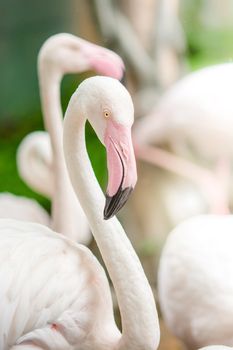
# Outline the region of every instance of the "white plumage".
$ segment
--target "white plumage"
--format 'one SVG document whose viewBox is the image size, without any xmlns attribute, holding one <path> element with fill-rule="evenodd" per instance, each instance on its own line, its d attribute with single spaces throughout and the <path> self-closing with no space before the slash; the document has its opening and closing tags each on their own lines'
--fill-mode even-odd
<svg viewBox="0 0 233 350">
<path fill-rule="evenodd" d="M 1 220 L 0 233 L 0 279 L 1 283 L 0 296 L 0 349 L 9 349 L 13 344 L 32 340 L 36 345 L 36 339 L 43 339 L 42 344 L 47 349 L 69 349 L 73 342 L 78 342 L 81 348 L 82 342 L 86 341 L 87 334 L 92 331 L 93 323 L 100 342 L 113 335 L 106 332 L 102 334 L 101 330 L 108 326 L 108 322 L 113 322 L 111 297 L 109 291 L 108 282 L 103 270 L 91 252 L 83 246 L 75 244 L 45 227 L 39 225 L 8 220 Z M 115 332 L 119 334 L 116 327 Z"/>
<path fill-rule="evenodd" d="M 49 136 L 47 132 L 41 131 L 35 131 L 25 136 L 21 142 L 17 150 L 17 168 L 20 176 L 28 186 L 29 186 L 35 191 L 41 194 L 50 199 L 54 196 L 54 190 L 55 192 L 54 183 L 53 162 L 53 158 L 51 144 Z"/>
<path fill-rule="evenodd" d="M 11 217 L 18 220 L 30 221 L 42 224 L 48 226 L 50 225 L 50 220 L 49 216 L 47 212 L 43 207 L 38 204 L 36 200 L 30 199 L 25 197 L 19 196 L 14 195 L 10 193 L 0 193 L 0 218 L 7 218 Z"/>
<path fill-rule="evenodd" d="M 233 238 L 233 216 L 210 216 L 201 216 L 190 219 L 179 225 L 168 237 L 161 255 L 158 277 L 159 298 L 162 312 L 165 321 L 174 334 L 181 338 L 190 349 L 195 349 L 201 346 L 216 344 L 220 344 L 233 346 L 233 335 L 232 331 L 233 325 L 233 258 L 232 254 Z"/>
<path fill-rule="evenodd" d="M 168 142 L 177 149 L 175 145 L 181 146 L 179 150 L 185 147 L 197 153 L 201 159 L 214 160 L 223 156 L 232 156 L 233 151 L 232 138 L 233 123 L 232 114 L 232 97 L 231 92 L 233 88 L 233 63 L 225 63 L 201 69 L 186 76 L 171 87 L 161 98 L 155 109 L 148 116 L 144 117 L 135 130 L 135 135 L 140 140 L 144 142 L 150 142 L 158 144 L 160 142 Z"/>
<path fill-rule="evenodd" d="M 139 144 L 139 158 L 173 171 L 186 177 L 195 182 L 207 196 L 212 213 L 228 213 L 228 202 L 230 166 L 233 150 L 232 142 L 233 126 L 231 99 L 231 93 L 233 86 L 233 63 L 225 63 L 201 69 L 186 76 L 171 87 L 160 99 L 154 110 L 147 116 L 141 119 L 134 131 L 135 139 Z M 166 159 L 164 154 L 152 153 L 154 151 L 140 151 L 141 143 L 168 144 L 173 152 L 189 161 L 183 164 L 179 159 Z M 195 169 L 190 161 L 194 159 L 199 167 Z"/>
<path fill-rule="evenodd" d="M 137 146 L 136 157 L 141 160 L 167 170 L 154 169 L 143 163 L 140 167 L 139 181 L 128 210 L 127 214 L 135 217 L 135 208 L 137 212 L 136 218 L 137 224 L 129 223 L 128 231 L 138 232 L 138 236 L 143 230 L 144 235 L 155 241 L 159 241 L 159 246 L 163 245 L 164 239 L 170 230 L 180 223 L 180 219 L 210 212 L 216 214 L 229 213 L 229 197 L 233 198 L 230 194 L 230 177 L 231 171 L 230 164 L 233 154 L 233 145 L 232 141 L 233 131 L 232 105 L 233 75 L 233 63 L 225 63 L 201 69 L 186 76 L 176 83 L 163 94 L 150 114 L 142 117 L 136 124 L 133 130 L 134 139 Z M 150 144 L 166 146 L 173 152 L 169 155 L 177 155 L 181 158 L 170 158 L 164 153 L 152 146 L 146 147 Z M 141 202 L 147 203 L 141 208 Z M 180 179 L 173 173 L 181 175 Z M 172 175 L 166 172 L 172 170 Z M 159 216 L 155 219 L 156 212 Z M 186 160 L 185 164 L 182 160 Z"/>
<path fill-rule="evenodd" d="M 105 203 L 104 215 L 106 219 L 115 214 L 125 202 L 128 196 L 127 189 L 135 186 L 136 170 L 130 131 L 133 120 L 133 105 L 127 90 L 115 79 L 100 77 L 88 79 L 82 83 L 72 97 L 67 110 L 64 125 L 64 150 L 69 173 L 73 185 L 85 212 L 115 289 L 120 309 L 122 325 L 122 335 L 118 329 L 114 320 L 111 297 L 107 278 L 100 264 L 88 249 L 71 241 L 43 226 L 37 224 L 1 219 L 0 227 L 0 350 L 110 350 L 153 350 L 157 348 L 159 340 L 159 328 L 157 312 L 152 292 L 140 263 L 123 229 L 117 219 L 103 220 L 103 211 Z M 106 145 L 108 157 L 109 183 L 120 183 L 120 187 L 116 190 L 117 206 L 115 193 L 105 199 L 92 170 L 85 147 L 84 135 L 86 118 L 88 118 L 101 140 Z M 121 172 L 113 172 L 119 165 L 123 167 Z M 111 162 L 121 156 L 122 162 Z M 104 114 L 107 108 L 108 118 Z M 123 188 L 125 182 L 128 186 Z"/>
</svg>

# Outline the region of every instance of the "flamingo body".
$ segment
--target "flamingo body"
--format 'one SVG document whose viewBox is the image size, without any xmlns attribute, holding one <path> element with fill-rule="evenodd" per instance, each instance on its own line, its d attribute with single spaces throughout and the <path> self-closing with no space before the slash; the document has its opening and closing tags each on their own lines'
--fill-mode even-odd
<svg viewBox="0 0 233 350">
<path fill-rule="evenodd" d="M 168 237 L 161 255 L 158 277 L 159 298 L 162 312 L 165 321 L 174 334 L 181 338 L 189 348 L 194 349 L 203 346 L 214 344 L 220 344 L 233 346 L 233 337 L 232 333 L 233 321 L 233 304 L 232 300 L 233 288 L 233 279 L 232 275 L 233 267 L 232 247 L 233 243 L 233 216 L 216 216 L 210 215 L 192 218 L 177 226 Z"/>
<path fill-rule="evenodd" d="M 19 220 L 26 221 L 30 221 L 42 224 L 48 226 L 50 225 L 50 219 L 48 214 L 46 210 L 35 201 L 35 200 L 20 196 L 17 196 L 10 193 L 0 193 L 0 218 L 13 218 Z"/>
<path fill-rule="evenodd" d="M 74 342 L 79 344 L 80 348 L 92 342 L 101 344 L 105 337 L 119 336 L 119 332 L 116 327 L 112 329 L 109 325 L 113 323 L 112 303 L 107 279 L 102 267 L 88 249 L 71 241 L 60 235 L 56 234 L 48 228 L 37 224 L 10 220 L 1 220 L 0 231 L 0 273 L 2 284 L 0 295 L 1 296 L 0 345 L 1 350 L 7 350 L 16 343 L 33 341 L 33 343 L 47 349 L 70 349 Z M 98 339 L 94 339 L 93 331 L 98 335 Z M 35 249 L 36 245 L 40 249 Z"/>
</svg>

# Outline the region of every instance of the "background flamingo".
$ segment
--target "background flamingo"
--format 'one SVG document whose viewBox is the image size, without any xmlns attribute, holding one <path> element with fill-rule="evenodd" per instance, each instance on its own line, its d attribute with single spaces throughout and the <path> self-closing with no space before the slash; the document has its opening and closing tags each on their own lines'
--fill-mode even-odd
<svg viewBox="0 0 233 350">
<path fill-rule="evenodd" d="M 16 156 L 18 172 L 20 176 L 25 182 L 29 186 L 35 191 L 39 193 L 48 198 L 52 198 L 54 191 L 54 176 L 52 168 L 53 166 L 52 151 L 51 146 L 50 139 L 47 132 L 41 131 L 35 131 L 25 136 L 21 142 L 17 150 L 17 158 Z"/>
<path fill-rule="evenodd" d="M 23 179 L 31 185 L 34 189 L 52 199 L 52 220 L 51 225 L 55 230 L 83 243 L 88 243 L 91 237 L 90 232 L 86 218 L 75 196 L 69 180 L 64 160 L 62 149 L 62 110 L 60 102 L 60 83 L 64 74 L 81 72 L 92 69 L 99 73 L 121 79 L 124 72 L 124 65 L 120 57 L 112 51 L 90 43 L 82 39 L 69 34 L 64 33 L 52 36 L 45 42 L 40 51 L 38 62 L 38 70 L 40 85 L 43 114 L 45 122 L 45 126 L 50 134 L 51 141 L 46 133 L 34 133 L 26 138 L 19 149 L 18 156 L 18 165 L 19 171 Z M 12 209 L 8 215 L 13 218 L 14 214 Z M 32 220 L 29 215 L 28 219 Z"/>
<path fill-rule="evenodd" d="M 122 324 L 122 335 L 114 322 L 110 292 L 107 278 L 101 266 L 88 249 L 52 232 L 49 228 L 31 223 L 18 222 L 13 220 L 1 220 L 0 263 L 2 285 L 1 292 L 1 309 L 0 346 L 2 350 L 55 349 L 142 349 L 153 350 L 157 348 L 159 340 L 159 330 L 157 313 L 152 293 L 140 263 L 123 229 L 115 217 L 108 221 L 103 220 L 103 208 L 105 219 L 114 215 L 124 204 L 136 181 L 136 169 L 131 137 L 131 127 L 133 120 L 133 103 L 127 91 L 116 79 L 102 77 L 92 77 L 82 83 L 72 97 L 66 113 L 64 129 L 64 148 L 68 168 L 74 188 L 84 209 L 94 236 L 96 240 L 115 288 L 120 308 Z M 84 132 L 87 117 L 107 149 L 109 179 L 105 207 L 104 206 L 105 199 L 94 175 L 85 147 Z"/>
<path fill-rule="evenodd" d="M 162 96 L 155 108 L 148 116 L 141 118 L 136 125 L 133 132 L 136 148 L 136 157 L 144 162 L 138 166 L 140 180 L 123 216 L 124 221 L 131 238 L 136 233 L 137 238 L 144 231 L 144 241 L 154 245 L 153 252 L 159 254 L 160 250 L 169 231 L 185 218 L 208 212 L 219 213 L 229 213 L 230 167 L 232 148 L 232 117 L 231 98 L 230 94 L 233 75 L 233 65 L 229 63 L 205 68 L 188 75 L 175 84 Z M 136 238 L 134 241 L 140 251 L 143 249 Z M 154 145 L 163 147 L 164 149 L 155 148 Z M 158 168 L 153 169 L 154 164 Z M 142 201 L 145 205 L 141 206 Z"/>
<path fill-rule="evenodd" d="M 177 83 L 164 94 L 153 112 L 148 115 L 138 126 L 135 130 L 135 140 L 140 143 L 138 151 L 138 156 L 142 159 L 154 162 L 154 164 L 161 165 L 188 178 L 188 177 L 198 185 L 209 200 L 209 206 L 213 213 L 226 213 L 229 209 L 229 197 L 228 199 L 229 185 L 230 161 L 233 152 L 231 140 L 232 136 L 231 107 L 231 97 L 230 92 L 232 87 L 231 78 L 233 75 L 233 64 L 227 63 L 205 68 L 188 75 Z M 174 153 L 190 161 L 194 157 L 198 160 L 200 165 L 195 166 L 188 162 L 181 162 L 176 158 L 167 156 L 163 162 L 163 158 L 166 154 L 157 152 L 153 153 L 153 149 L 143 148 L 141 143 L 148 143 L 165 144 L 169 145 Z M 212 169 L 212 175 L 210 169 Z"/>
<path fill-rule="evenodd" d="M 169 235 L 162 251 L 158 274 L 158 283 L 159 299 L 163 317 L 168 326 L 176 336 L 183 340 L 183 341 L 189 349 L 195 349 L 199 347 L 214 344 L 220 344 L 233 346 L 232 325 L 233 327 L 233 306 L 232 302 L 233 284 L 232 274 L 233 268 L 232 248 L 233 240 L 232 232 L 233 228 L 233 216 L 219 216 L 209 215 L 194 217 L 184 222 L 174 229 L 174 231 Z"/>
<path fill-rule="evenodd" d="M 0 218 L 6 218 L 13 217 L 18 220 L 29 221 L 36 222 L 48 226 L 50 225 L 50 218 L 47 212 L 36 200 L 27 198 L 26 197 L 13 195 L 14 194 L 4 192 L 0 194 Z"/>
</svg>

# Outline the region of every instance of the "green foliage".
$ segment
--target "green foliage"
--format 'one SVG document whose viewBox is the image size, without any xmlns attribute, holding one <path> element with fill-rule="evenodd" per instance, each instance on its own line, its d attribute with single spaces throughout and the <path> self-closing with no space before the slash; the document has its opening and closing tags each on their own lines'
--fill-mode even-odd
<svg viewBox="0 0 233 350">
<path fill-rule="evenodd" d="M 50 206 L 49 201 L 34 192 L 28 188 L 20 178 L 17 171 L 16 162 L 16 153 L 17 147 L 22 137 L 26 134 L 25 132 L 28 126 L 28 124 L 26 128 L 24 123 L 21 128 L 19 125 L 16 130 L 12 130 L 7 132 L 3 138 L 1 134 L 0 143 L 0 179 L 1 177 L 0 186 L 0 192 L 9 192 L 30 198 L 34 198 L 49 211 Z"/>
<path fill-rule="evenodd" d="M 0 0 L 0 13 L 1 17 L 0 24 L 0 34 L 1 38 L 0 43 L 0 64 L 1 68 L 0 91 L 0 121 L 7 118 L 12 120 L 16 120 L 39 111 L 39 99 L 37 77 L 37 55 L 40 48 L 45 39 L 56 33 L 64 31 L 70 31 L 70 21 L 68 12 L 70 8 L 65 0 L 49 0 L 51 1 L 42 0 L 38 1 L 34 0 Z"/>
<path fill-rule="evenodd" d="M 97 138 L 94 131 L 90 125 L 91 124 L 87 123 L 86 131 L 87 149 L 95 174 L 100 184 L 105 192 L 105 188 L 107 180 L 106 159 L 106 153 L 105 148 L 100 142 Z"/>
<path fill-rule="evenodd" d="M 203 20 L 202 8 L 204 4 L 204 0 L 182 0 L 181 13 L 181 20 L 187 40 L 187 57 L 192 69 L 194 70 L 209 65 L 232 61 L 233 53 L 233 43 L 232 39 L 233 33 L 233 26 L 229 27 L 207 26 Z"/>
<path fill-rule="evenodd" d="M 189 58 L 191 65 L 192 69 L 197 69 L 201 67 L 213 64 L 232 61 L 233 53 L 233 39 L 232 41 L 233 33 L 233 29 L 229 28 L 219 30 L 215 29 L 206 29 L 204 30 L 200 28 L 199 30 L 195 31 L 190 30 L 188 34 L 189 46 Z"/>
</svg>

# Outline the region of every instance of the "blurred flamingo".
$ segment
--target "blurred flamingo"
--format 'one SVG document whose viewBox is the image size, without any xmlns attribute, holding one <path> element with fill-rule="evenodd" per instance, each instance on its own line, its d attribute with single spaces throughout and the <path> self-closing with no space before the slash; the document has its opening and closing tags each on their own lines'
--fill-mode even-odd
<svg viewBox="0 0 233 350">
<path fill-rule="evenodd" d="M 50 227 L 50 219 L 49 215 L 45 209 L 41 205 L 40 206 L 36 200 L 27 198 L 22 196 L 18 196 L 7 192 L 2 192 L 4 193 L 0 193 L 0 218 L 9 218 L 11 217 L 18 220 L 30 221 L 42 224 Z"/>
<path fill-rule="evenodd" d="M 186 220 L 175 228 L 169 235 L 163 248 L 160 260 L 158 274 L 158 291 L 161 310 L 164 320 L 172 332 L 184 342 L 189 349 L 195 349 L 199 347 L 214 344 L 221 344 L 229 346 L 233 346 L 233 337 L 232 333 L 233 323 L 233 305 L 232 301 L 233 289 L 233 280 L 232 276 L 233 266 L 232 245 L 233 247 L 233 215 L 202 215 Z"/>
<path fill-rule="evenodd" d="M 233 65 L 229 63 L 206 68 L 190 74 L 178 82 L 165 93 L 151 113 L 137 122 L 133 131 L 136 155 L 137 159 L 143 160 L 138 165 L 139 181 L 132 197 L 127 207 L 124 219 L 128 233 L 132 239 L 136 231 L 138 237 L 144 232 L 144 240 L 154 245 L 154 252 L 159 252 L 169 231 L 186 218 L 192 216 L 209 212 L 214 213 L 229 213 L 229 192 L 230 164 L 232 148 L 232 126 L 231 87 L 233 76 Z M 138 249 L 142 250 L 142 245 L 135 240 Z M 162 145 L 164 149 L 157 147 Z M 156 144 L 155 148 L 152 144 Z"/>
<path fill-rule="evenodd" d="M 141 159 L 160 166 L 193 180 L 202 190 L 213 213 L 229 213 L 229 189 L 230 165 L 232 154 L 232 126 L 231 96 L 233 72 L 233 64 L 224 64 L 207 68 L 191 74 L 176 84 L 164 95 L 153 113 L 140 123 L 135 130 L 135 139 L 137 143 L 137 154 Z M 231 299 L 233 288 L 231 276 L 233 268 L 233 262 L 231 248 L 233 241 L 232 235 L 233 223 L 231 216 L 205 216 L 191 219 L 178 226 L 168 237 L 161 255 L 158 274 L 158 280 L 159 298 L 163 317 L 169 327 L 175 335 L 181 338 L 189 349 L 195 349 L 201 346 L 218 343 L 233 346 L 232 327 L 233 311 Z M 146 141 L 160 145 L 167 144 L 174 154 L 147 145 Z M 160 199 L 150 190 L 155 196 L 151 200 L 149 210 L 156 210 L 153 204 Z M 222 345 L 204 348 L 217 349 L 223 349 L 228 348 Z M 192 159 L 199 160 L 203 165 L 191 164 Z M 185 203 L 187 199 L 180 196 L 180 203 Z M 179 201 L 174 202 L 174 207 L 180 207 Z M 177 157 L 187 157 L 187 161 Z"/>
<path fill-rule="evenodd" d="M 53 197 L 54 189 L 54 177 L 52 168 L 53 166 L 53 158 L 50 139 L 47 133 L 43 131 L 35 131 L 25 136 L 21 142 L 17 150 L 17 168 L 20 176 L 28 186 L 29 186 L 35 191 L 50 199 Z"/>
<path fill-rule="evenodd" d="M 230 62 L 202 69 L 188 75 L 175 84 L 162 96 L 155 109 L 147 116 L 140 121 L 134 131 L 134 135 L 137 146 L 137 156 L 141 159 L 159 166 L 190 179 L 199 186 L 208 200 L 208 204 L 212 213 L 229 213 L 229 189 L 230 163 L 233 152 L 232 139 L 232 117 L 231 96 L 233 73 L 233 66 Z M 189 158 L 185 160 L 167 152 L 148 146 L 149 143 L 168 144 L 174 153 L 179 156 Z M 204 165 L 193 164 L 190 159 L 193 155 Z M 207 164 L 208 168 L 203 166 Z"/>
<path fill-rule="evenodd" d="M 93 70 L 98 73 L 104 75 L 109 75 L 120 80 L 124 73 L 124 65 L 120 57 L 112 51 L 96 45 L 70 34 L 62 33 L 50 37 L 43 45 L 39 52 L 38 67 L 42 106 L 45 126 L 49 133 L 50 139 L 47 133 L 37 132 L 27 136 L 19 148 L 17 159 L 19 172 L 22 178 L 34 189 L 52 199 L 52 218 L 51 227 L 55 230 L 66 235 L 73 239 L 86 244 L 90 241 L 91 235 L 86 218 L 73 191 L 66 169 L 62 148 L 62 130 L 63 126 L 62 115 L 62 110 L 60 100 L 60 83 L 64 74 L 71 73 L 78 73 L 89 70 Z M 9 217 L 14 217 L 14 210 L 9 211 Z M 27 220 L 32 220 L 29 215 Z M 1 205 L 4 205 L 4 199 Z"/>
</svg>

